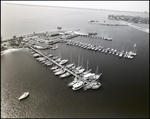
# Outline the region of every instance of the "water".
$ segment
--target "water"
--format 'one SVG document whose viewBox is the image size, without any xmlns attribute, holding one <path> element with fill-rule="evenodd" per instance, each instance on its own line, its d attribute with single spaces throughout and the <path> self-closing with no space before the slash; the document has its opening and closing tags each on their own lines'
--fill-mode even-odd
<svg viewBox="0 0 150 119">
<path fill-rule="evenodd" d="M 60 54 L 64 59 L 70 60 L 72 53 L 72 61 L 78 64 L 78 57 L 83 58 L 83 64 L 86 69 L 87 58 L 89 62 L 89 69 L 92 69 L 92 72 L 96 72 L 96 67 L 99 66 L 99 72 L 103 73 L 102 77 L 99 79 L 102 85 L 98 90 L 89 90 L 85 91 L 82 89 L 74 92 L 72 89 L 67 87 L 67 84 L 72 81 L 73 77 L 61 79 L 53 74 L 49 69 L 38 62 L 30 55 L 30 51 L 25 49 L 7 54 L 1 56 L 1 117 L 14 118 L 27 118 L 58 117 L 81 117 L 97 117 L 101 118 L 110 117 L 110 118 L 115 117 L 119 118 L 122 117 L 149 117 L 149 44 L 149 34 L 137 30 L 131 27 L 123 26 L 124 27 L 104 26 L 100 26 L 96 25 L 95 30 L 101 35 L 106 35 L 113 38 L 113 42 L 80 37 L 73 38 L 75 40 L 100 45 L 102 44 L 107 47 L 128 51 L 133 49 L 134 42 L 137 44 L 137 56 L 132 60 L 117 57 L 113 55 L 105 54 L 98 52 L 86 50 L 75 46 L 69 46 L 64 43 L 58 43 L 58 50 L 44 50 L 47 52 L 56 55 Z M 11 19 L 11 23 L 6 22 L 8 26 L 3 28 L 7 31 L 4 36 L 9 37 L 16 35 L 20 35 L 28 33 L 37 32 L 55 29 L 59 26 L 66 28 L 80 28 L 88 32 L 92 27 L 87 22 L 93 19 L 103 18 L 103 16 L 108 16 L 104 13 L 111 14 L 107 11 L 98 11 L 67 9 L 53 8 L 35 7 L 11 5 L 6 5 L 12 10 L 6 12 L 12 12 L 11 16 L 5 13 L 5 18 L 10 17 Z M 17 100 L 25 91 L 29 91 L 30 95 L 27 99 L 20 101 Z M 16 11 L 16 10 L 21 8 L 24 13 L 32 11 L 34 15 L 27 14 L 25 18 L 21 11 Z M 22 30 L 10 30 L 6 27 L 20 29 Z M 112 14 L 119 14 L 118 12 L 112 12 Z M 16 19 L 18 19 L 19 24 L 17 24 Z M 63 11 L 60 15 L 60 10 Z M 21 15 L 21 17 L 17 17 Z"/>
</svg>

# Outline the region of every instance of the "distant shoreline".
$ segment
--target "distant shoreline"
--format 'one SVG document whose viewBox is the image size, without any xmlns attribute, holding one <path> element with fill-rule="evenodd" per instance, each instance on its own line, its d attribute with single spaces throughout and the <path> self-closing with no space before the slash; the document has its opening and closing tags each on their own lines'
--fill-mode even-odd
<svg viewBox="0 0 150 119">
<path fill-rule="evenodd" d="M 84 8 L 70 7 L 56 6 L 40 5 L 37 5 L 27 4 L 13 3 L 8 3 L 2 2 L 6 4 L 16 5 L 29 6 L 42 7 L 48 7 L 59 8 L 63 8 L 76 9 L 90 10 L 94 10 L 105 11 L 109 11 L 118 12 L 122 12 L 135 13 L 139 13 L 148 14 L 150 13 L 139 12 L 131 11 L 127 11 L 115 10 L 101 9 L 88 8 Z"/>
</svg>

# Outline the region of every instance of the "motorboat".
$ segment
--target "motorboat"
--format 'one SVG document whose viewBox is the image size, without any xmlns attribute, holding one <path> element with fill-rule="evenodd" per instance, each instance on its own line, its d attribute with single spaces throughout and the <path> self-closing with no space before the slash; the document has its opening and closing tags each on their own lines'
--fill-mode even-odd
<svg viewBox="0 0 150 119">
<path fill-rule="evenodd" d="M 24 92 L 23 95 L 22 94 L 20 98 L 19 96 L 19 100 L 25 99 L 25 98 L 29 96 L 29 92 Z"/>
</svg>

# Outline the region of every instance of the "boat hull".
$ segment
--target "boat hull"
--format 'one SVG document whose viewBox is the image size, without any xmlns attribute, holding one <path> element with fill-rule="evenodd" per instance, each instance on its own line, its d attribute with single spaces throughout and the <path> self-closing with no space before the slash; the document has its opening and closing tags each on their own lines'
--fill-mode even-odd
<svg viewBox="0 0 150 119">
<path fill-rule="evenodd" d="M 20 98 L 19 96 L 19 100 L 22 100 L 28 97 L 29 96 L 29 92 L 25 92 Z"/>
</svg>

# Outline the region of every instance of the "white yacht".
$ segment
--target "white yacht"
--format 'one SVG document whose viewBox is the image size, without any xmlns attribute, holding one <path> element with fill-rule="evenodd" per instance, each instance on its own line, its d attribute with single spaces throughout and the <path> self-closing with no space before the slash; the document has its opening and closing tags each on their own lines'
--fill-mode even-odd
<svg viewBox="0 0 150 119">
<path fill-rule="evenodd" d="M 98 89 L 101 85 L 101 83 L 99 82 L 94 82 L 92 85 L 92 89 Z"/>
<path fill-rule="evenodd" d="M 89 70 L 84 72 L 83 71 L 82 75 L 85 75 L 89 73 L 89 71 L 90 73 L 92 69 Z"/>
<path fill-rule="evenodd" d="M 74 85 L 74 84 L 78 82 L 77 77 L 75 77 L 73 81 L 68 84 L 68 87 L 70 87 Z"/>
<path fill-rule="evenodd" d="M 71 64 L 66 65 L 66 68 L 70 68 L 75 64 L 73 63 Z"/>
<path fill-rule="evenodd" d="M 71 75 L 70 73 L 66 72 L 66 73 L 59 76 L 61 78 L 67 77 Z"/>
<path fill-rule="evenodd" d="M 58 68 L 58 69 L 53 70 L 53 72 L 58 72 L 62 70 L 62 68 Z"/>
<path fill-rule="evenodd" d="M 74 84 L 72 88 L 73 90 L 77 90 L 83 87 L 84 86 L 84 82 L 82 81 L 78 81 L 78 82 Z"/>
<path fill-rule="evenodd" d="M 85 69 L 81 69 L 75 72 L 76 74 L 80 74 L 85 71 Z"/>
<path fill-rule="evenodd" d="M 67 63 L 68 61 L 69 60 L 66 59 L 62 60 L 59 64 L 61 65 Z"/>
<path fill-rule="evenodd" d="M 65 73 L 65 69 L 64 71 L 63 69 L 55 73 L 55 75 L 60 75 L 64 73 Z"/>
<path fill-rule="evenodd" d="M 55 66 L 50 69 L 53 70 L 54 70 L 58 68 L 58 66 Z"/>
</svg>

